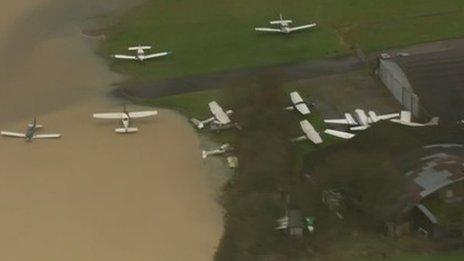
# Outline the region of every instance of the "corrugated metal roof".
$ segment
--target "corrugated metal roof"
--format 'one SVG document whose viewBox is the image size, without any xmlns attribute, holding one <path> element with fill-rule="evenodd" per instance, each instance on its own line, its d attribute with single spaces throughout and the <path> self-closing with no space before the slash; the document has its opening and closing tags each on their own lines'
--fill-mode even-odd
<svg viewBox="0 0 464 261">
<path fill-rule="evenodd" d="M 435 145 L 424 146 L 427 155 L 419 159 L 424 162 L 421 168 L 405 173 L 408 177 L 410 177 L 415 185 L 410 190 L 413 199 L 419 201 L 438 190 L 451 184 L 464 180 L 464 153 L 463 146 L 459 144 L 437 144 Z"/>
</svg>

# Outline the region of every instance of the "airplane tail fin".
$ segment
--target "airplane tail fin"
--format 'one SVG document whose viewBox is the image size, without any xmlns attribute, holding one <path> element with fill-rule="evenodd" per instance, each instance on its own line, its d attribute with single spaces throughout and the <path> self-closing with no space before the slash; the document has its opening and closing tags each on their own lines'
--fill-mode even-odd
<svg viewBox="0 0 464 261">
<path fill-rule="evenodd" d="M 138 50 L 147 50 L 151 49 L 151 46 L 132 46 L 134 47 L 130 47 L 127 49 L 133 51 Z"/>
<path fill-rule="evenodd" d="M 33 123 L 30 123 L 29 122 L 28 127 L 32 128 L 33 127 L 38 128 L 42 128 L 43 126 L 39 124 L 37 124 L 37 119 L 38 118 L 34 117 Z"/>
<path fill-rule="evenodd" d="M 42 128 L 44 126 L 40 124 L 35 124 L 35 128 L 38 129 L 38 128 Z M 27 125 L 29 126 L 27 127 L 31 127 L 31 129 L 34 125 L 33 123 L 31 123 Z"/>
<path fill-rule="evenodd" d="M 203 129 L 204 127 L 203 121 L 202 123 L 200 120 L 193 118 L 192 117 L 191 122 L 199 129 Z"/>
<path fill-rule="evenodd" d="M 134 133 L 138 131 L 138 128 L 132 127 L 130 128 L 116 128 L 115 131 L 117 133 L 123 134 L 128 133 Z"/>
<path fill-rule="evenodd" d="M 309 139 L 305 136 L 301 136 L 299 137 L 293 138 L 292 137 L 291 142 L 298 142 L 307 140 Z"/>
</svg>

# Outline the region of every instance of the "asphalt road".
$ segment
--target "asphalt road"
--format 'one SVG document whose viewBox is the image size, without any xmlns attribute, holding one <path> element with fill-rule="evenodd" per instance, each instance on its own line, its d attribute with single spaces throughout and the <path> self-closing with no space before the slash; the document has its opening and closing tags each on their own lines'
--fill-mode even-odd
<svg viewBox="0 0 464 261">
<path fill-rule="evenodd" d="M 343 73 L 361 69 L 365 65 L 359 58 L 352 56 L 339 58 L 330 58 L 322 60 L 315 60 L 304 62 L 257 68 L 233 70 L 202 75 L 190 76 L 165 80 L 145 85 L 131 86 L 122 86 L 115 90 L 115 95 L 141 99 L 152 99 L 160 97 L 211 89 L 224 88 L 229 88 L 240 85 L 251 84 L 258 82 L 261 76 L 274 72 L 283 77 L 282 82 L 293 81 L 308 79 L 325 75 Z"/>
</svg>

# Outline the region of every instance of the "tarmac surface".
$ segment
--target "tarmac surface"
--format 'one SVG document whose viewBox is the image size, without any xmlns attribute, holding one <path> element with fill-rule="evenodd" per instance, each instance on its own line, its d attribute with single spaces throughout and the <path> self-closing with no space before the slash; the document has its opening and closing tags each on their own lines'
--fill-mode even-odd
<svg viewBox="0 0 464 261">
<path fill-rule="evenodd" d="M 361 69 L 365 66 L 364 62 L 354 56 L 347 56 L 349 57 L 332 58 L 321 60 L 313 60 L 304 62 L 263 67 L 234 70 L 201 75 L 183 77 L 165 80 L 145 85 L 129 86 L 122 86 L 115 91 L 115 95 L 120 96 L 128 96 L 132 98 L 148 99 L 159 98 L 159 97 L 219 88 L 232 88 L 235 86 L 246 85 L 261 82 L 260 75 L 265 75 L 269 72 L 277 72 L 283 77 L 282 82 L 293 81 L 312 78 L 327 75 L 348 72 Z"/>
</svg>

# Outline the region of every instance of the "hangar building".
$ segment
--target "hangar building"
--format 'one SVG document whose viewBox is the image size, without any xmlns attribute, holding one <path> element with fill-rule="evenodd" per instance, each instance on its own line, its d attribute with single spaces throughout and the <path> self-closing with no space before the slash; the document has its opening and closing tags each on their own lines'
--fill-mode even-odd
<svg viewBox="0 0 464 261">
<path fill-rule="evenodd" d="M 439 116 L 442 120 L 455 122 L 464 118 L 464 49 L 455 49 L 429 53 L 425 53 L 410 55 L 405 54 L 395 55 L 381 54 L 376 72 L 380 79 L 390 91 L 396 99 L 407 109 L 413 112 L 414 116 L 419 117 L 426 117 Z"/>
</svg>

